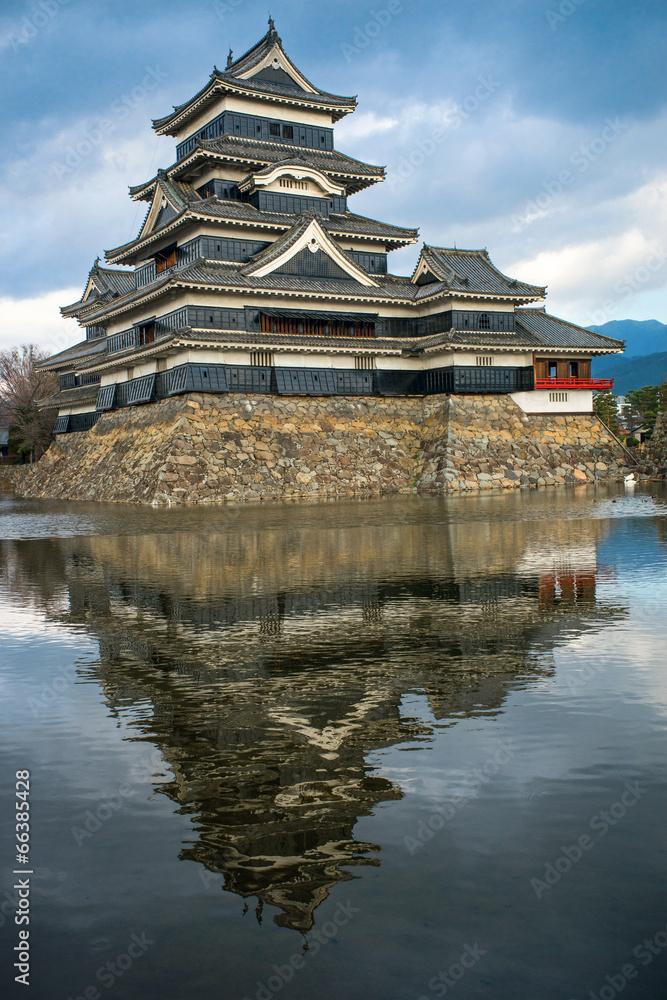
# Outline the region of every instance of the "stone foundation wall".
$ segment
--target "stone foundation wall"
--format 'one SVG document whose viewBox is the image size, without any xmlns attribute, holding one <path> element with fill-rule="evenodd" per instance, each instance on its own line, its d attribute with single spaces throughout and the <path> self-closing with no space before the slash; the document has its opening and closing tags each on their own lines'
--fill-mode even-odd
<svg viewBox="0 0 667 1000">
<path fill-rule="evenodd" d="M 445 492 L 620 479 L 627 473 L 625 453 L 599 420 L 592 415 L 528 416 L 507 396 L 442 396 L 401 398 L 293 397 L 191 394 L 150 405 L 106 413 L 90 431 L 60 436 L 36 465 L 15 486 L 23 496 L 86 500 L 146 502 L 206 502 L 401 492 Z"/>
<path fill-rule="evenodd" d="M 639 470 L 642 475 L 652 478 L 664 479 L 667 475 L 667 413 L 658 413 L 655 425 L 651 439 L 647 444 L 645 451 L 639 456 Z"/>
<path fill-rule="evenodd" d="M 470 489 L 591 482 L 602 479 L 622 479 L 631 469 L 631 458 L 594 414 L 568 415 L 526 415 L 508 396 L 447 396 L 446 440 L 433 440 L 433 453 L 427 450 L 420 480 L 420 488 L 455 489 Z"/>
<path fill-rule="evenodd" d="M 31 472 L 30 467 L 23 465 L 2 465 L 0 468 L 0 493 L 18 493 L 22 492 L 21 486 L 24 481 Z"/>
</svg>

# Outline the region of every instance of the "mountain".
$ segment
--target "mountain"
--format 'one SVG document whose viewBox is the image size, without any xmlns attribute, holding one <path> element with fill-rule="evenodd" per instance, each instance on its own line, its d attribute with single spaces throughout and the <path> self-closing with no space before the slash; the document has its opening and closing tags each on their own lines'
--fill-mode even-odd
<svg viewBox="0 0 667 1000">
<path fill-rule="evenodd" d="M 648 385 L 656 385 L 662 383 L 667 376 L 667 350 L 639 357 L 609 357 L 593 358 L 592 375 L 596 378 L 614 378 L 613 392 L 617 395 L 625 395 L 630 389 L 638 389 Z"/>
<path fill-rule="evenodd" d="M 614 320 L 599 326 L 593 325 L 588 328 L 605 336 L 626 341 L 626 351 L 623 357 L 616 356 L 613 361 L 609 358 L 609 365 L 621 362 L 629 357 L 633 357 L 649 355 L 667 350 L 667 325 L 663 324 L 656 320 L 637 321 L 633 320 Z"/>
<path fill-rule="evenodd" d="M 596 378 L 614 378 L 614 394 L 623 395 L 629 390 L 662 383 L 667 377 L 667 326 L 656 320 L 637 321 L 628 319 L 611 321 L 601 325 L 593 325 L 588 328 L 608 337 L 626 341 L 626 349 L 624 354 L 592 358 L 591 375 Z"/>
</svg>

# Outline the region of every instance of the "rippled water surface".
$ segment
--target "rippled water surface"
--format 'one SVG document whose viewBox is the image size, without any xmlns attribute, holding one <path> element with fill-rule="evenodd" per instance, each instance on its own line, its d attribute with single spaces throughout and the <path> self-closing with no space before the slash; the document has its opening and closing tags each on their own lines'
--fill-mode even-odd
<svg viewBox="0 0 667 1000">
<path fill-rule="evenodd" d="M 2 807 L 0 932 L 1 994 L 49 1000 L 108 997 L 126 1000 L 416 999 L 503 1000 L 657 1000 L 667 995 L 667 493 L 660 486 L 563 489 L 495 496 L 172 509 L 0 499 L 0 670 Z M 14 775 L 19 768 L 30 770 L 30 989 L 14 982 L 15 908 Z"/>
</svg>

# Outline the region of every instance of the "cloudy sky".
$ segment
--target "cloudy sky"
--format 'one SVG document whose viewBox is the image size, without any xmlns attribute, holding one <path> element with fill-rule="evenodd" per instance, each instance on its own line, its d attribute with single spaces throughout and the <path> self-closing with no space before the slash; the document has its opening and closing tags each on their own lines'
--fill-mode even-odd
<svg viewBox="0 0 667 1000">
<path fill-rule="evenodd" d="M 271 0 L 271 10 L 287 53 L 315 84 L 334 93 L 359 95 L 358 111 L 336 126 L 337 147 L 359 158 L 387 166 L 388 181 L 351 199 L 351 210 L 397 224 L 419 227 L 424 241 L 441 246 L 487 247 L 495 263 L 515 277 L 549 286 L 548 310 L 583 325 L 625 318 L 667 320 L 667 76 L 664 70 L 667 12 L 664 0 L 396 0 L 335 0 L 327 5 L 301 0 Z M 144 0 L 3 0 L 0 16 L 4 133 L 0 156 L 0 255 L 0 348 L 31 340 L 51 351 L 79 340 L 76 325 L 60 320 L 58 306 L 78 299 L 95 256 L 136 236 L 146 206 L 130 202 L 126 190 L 174 161 L 174 139 L 156 137 L 149 124 L 202 87 L 214 65 L 224 66 L 230 45 L 238 57 L 266 31 L 267 4 L 258 0 Z M 411 247 L 390 257 L 393 272 L 409 273 L 418 251 Z"/>
</svg>

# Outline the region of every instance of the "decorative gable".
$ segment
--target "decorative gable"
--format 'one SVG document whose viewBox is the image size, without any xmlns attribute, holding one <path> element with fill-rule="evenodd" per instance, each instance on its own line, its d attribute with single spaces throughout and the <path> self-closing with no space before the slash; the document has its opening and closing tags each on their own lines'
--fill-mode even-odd
<svg viewBox="0 0 667 1000">
<path fill-rule="evenodd" d="M 308 220 L 308 215 L 303 215 L 296 226 L 244 268 L 242 272 L 259 278 L 274 272 L 283 273 L 304 273 L 291 269 L 300 266 L 311 268 L 305 272 L 312 275 L 314 267 L 319 267 L 318 276 L 350 278 L 367 287 L 377 287 L 377 283 L 366 272 L 347 256 L 322 227 L 316 216 Z M 307 265 L 304 254 L 318 257 Z M 330 263 L 325 263 L 323 258 L 327 258 Z M 332 264 L 339 270 L 335 273 Z M 331 273 L 323 274 L 328 268 Z"/>
<path fill-rule="evenodd" d="M 328 198 L 336 196 L 340 197 L 345 196 L 346 190 L 344 186 L 333 181 L 324 173 L 303 160 L 295 158 L 269 166 L 247 177 L 238 187 L 239 191 L 250 194 L 257 190 L 302 194 L 307 197 Z"/>
<path fill-rule="evenodd" d="M 177 216 L 184 206 L 175 204 L 175 199 L 170 197 L 163 182 L 158 181 L 154 193 L 152 202 L 139 235 L 137 239 L 142 239 L 155 230 L 160 228 L 173 218 Z"/>
<path fill-rule="evenodd" d="M 275 269 L 274 273 L 297 275 L 302 276 L 341 279 L 351 280 L 351 275 L 337 264 L 332 258 L 319 249 L 312 251 L 308 248 L 304 248 L 287 260 L 279 267 Z"/>
<path fill-rule="evenodd" d="M 292 86 L 308 93 L 316 93 L 316 90 L 298 70 L 285 54 L 277 39 L 261 60 L 252 69 L 236 74 L 238 79 L 261 80 L 266 82 Z"/>
</svg>

